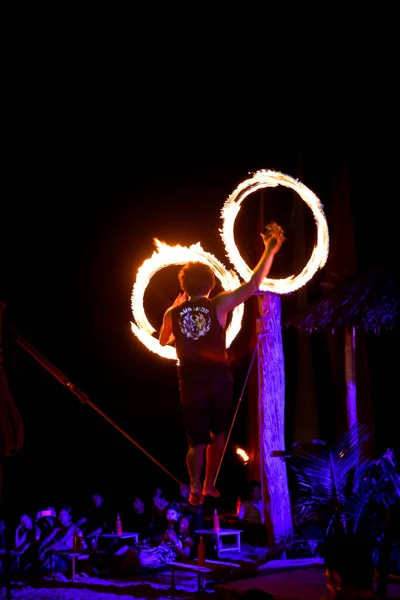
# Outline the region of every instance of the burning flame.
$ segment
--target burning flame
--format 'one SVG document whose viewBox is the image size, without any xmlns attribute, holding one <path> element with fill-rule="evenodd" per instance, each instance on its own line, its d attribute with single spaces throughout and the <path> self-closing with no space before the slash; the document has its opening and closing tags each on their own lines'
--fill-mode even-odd
<svg viewBox="0 0 400 600">
<path fill-rule="evenodd" d="M 321 203 L 317 196 L 298 180 L 279 172 L 268 170 L 257 171 L 250 179 L 243 181 L 226 200 L 221 212 L 223 224 L 220 232 L 226 250 L 227 256 L 241 277 L 248 282 L 253 272 L 244 261 L 234 241 L 234 224 L 243 200 L 252 193 L 260 189 L 281 185 L 293 189 L 303 199 L 313 212 L 317 228 L 317 243 L 307 264 L 297 276 L 292 275 L 284 279 L 272 279 L 264 278 L 259 290 L 284 294 L 292 292 L 305 285 L 326 262 L 329 248 L 329 238 L 328 227 Z"/>
<path fill-rule="evenodd" d="M 178 245 L 172 247 L 154 237 L 153 241 L 157 249 L 150 258 L 145 260 L 138 270 L 131 296 L 131 307 L 134 320 L 131 324 L 132 331 L 143 344 L 151 351 L 165 358 L 177 360 L 176 349 L 171 346 L 161 346 L 157 338 L 153 337 L 155 330 L 148 320 L 143 305 L 144 294 L 151 279 L 157 272 L 170 265 L 183 265 L 190 261 L 200 261 L 208 265 L 220 281 L 224 290 L 229 291 L 237 288 L 241 283 L 236 273 L 232 270 L 227 270 L 221 262 L 213 255 L 203 250 L 199 243 L 186 247 Z M 228 348 L 240 331 L 244 310 L 244 303 L 232 310 L 232 318 L 226 333 L 226 343 Z"/>
<path fill-rule="evenodd" d="M 243 460 L 245 465 L 249 460 L 249 456 L 243 449 L 239 448 L 237 448 L 236 451 L 236 452 Z"/>
</svg>

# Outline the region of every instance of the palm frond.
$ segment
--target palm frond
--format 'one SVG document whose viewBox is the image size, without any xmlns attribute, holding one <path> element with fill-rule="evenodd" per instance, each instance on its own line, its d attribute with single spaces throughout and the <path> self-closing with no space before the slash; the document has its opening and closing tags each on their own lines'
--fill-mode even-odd
<svg viewBox="0 0 400 600">
<path fill-rule="evenodd" d="M 320 444 L 313 451 L 297 445 L 297 451 L 290 466 L 294 473 L 299 493 L 294 503 L 295 513 L 302 523 L 309 521 L 316 515 L 324 517 L 326 533 L 336 532 L 338 528 L 355 533 L 366 532 L 373 536 L 382 519 L 386 519 L 387 512 L 390 505 L 400 502 L 400 475 L 397 468 L 395 456 L 393 450 L 388 450 L 377 460 L 369 460 L 365 454 L 366 443 L 372 435 L 368 428 L 356 423 L 331 449 L 325 444 Z"/>
<path fill-rule="evenodd" d="M 346 477 L 350 471 L 354 469 L 366 458 L 365 449 L 365 445 L 371 436 L 370 430 L 362 424 L 356 423 L 345 433 L 341 439 L 332 449 L 332 454 L 335 458 L 335 462 L 337 466 L 337 470 L 340 475 Z"/>
<path fill-rule="evenodd" d="M 369 471 L 373 468 L 373 462 L 369 459 L 364 459 L 358 464 L 353 473 L 352 488 L 352 492 L 357 492 L 358 488 L 362 485 L 368 475 Z"/>
<path fill-rule="evenodd" d="M 349 480 L 349 474 L 355 470 L 360 461 L 365 457 L 365 443 L 370 435 L 368 429 L 363 425 L 355 424 L 333 448 L 321 447 L 314 453 L 300 451 L 292 466 L 300 491 L 311 492 L 316 495 L 326 496 L 326 499 L 334 500 L 339 504 L 343 501 Z"/>
<path fill-rule="evenodd" d="M 314 452 L 304 451 L 300 449 L 291 467 L 294 472 L 300 495 L 295 504 L 297 515 L 303 522 L 311 519 L 321 507 L 330 508 L 335 522 L 338 518 L 344 527 L 353 514 L 358 514 L 355 506 L 351 511 L 348 505 L 349 485 L 353 479 L 353 486 L 363 479 L 367 465 L 365 461 L 365 443 L 371 435 L 369 429 L 360 424 L 356 424 L 331 448 L 321 445 Z"/>
<path fill-rule="evenodd" d="M 363 462 L 356 471 L 353 482 L 353 489 L 346 499 L 343 509 L 346 518 L 352 522 L 353 533 L 357 533 L 359 525 L 365 516 L 370 505 L 372 497 L 375 496 L 374 482 L 371 463 Z"/>
</svg>

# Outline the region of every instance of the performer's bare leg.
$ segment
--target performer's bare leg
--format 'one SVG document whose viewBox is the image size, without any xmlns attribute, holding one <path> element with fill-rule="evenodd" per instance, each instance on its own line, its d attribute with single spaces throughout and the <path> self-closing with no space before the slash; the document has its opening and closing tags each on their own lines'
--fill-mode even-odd
<svg viewBox="0 0 400 600">
<path fill-rule="evenodd" d="M 202 492 L 204 496 L 220 497 L 220 494 L 214 485 L 214 480 L 223 451 L 225 443 L 225 432 L 217 435 L 211 433 L 212 442 L 207 446 L 206 455 L 206 473 Z"/>
<path fill-rule="evenodd" d="M 203 503 L 204 499 L 202 493 L 201 477 L 203 469 L 204 462 L 205 444 L 198 444 L 196 445 L 190 445 L 186 457 L 186 463 L 190 480 L 190 491 L 189 502 L 193 505 L 198 505 L 199 503 Z"/>
</svg>

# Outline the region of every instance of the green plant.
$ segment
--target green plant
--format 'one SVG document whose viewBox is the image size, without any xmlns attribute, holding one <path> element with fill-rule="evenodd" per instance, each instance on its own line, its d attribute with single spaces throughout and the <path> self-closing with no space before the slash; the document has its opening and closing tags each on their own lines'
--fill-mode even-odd
<svg viewBox="0 0 400 600">
<path fill-rule="evenodd" d="M 388 450 L 377 460 L 367 459 L 364 452 L 365 444 L 372 433 L 364 426 L 356 423 L 334 446 L 329 447 L 323 442 L 318 442 L 314 451 L 300 451 L 293 457 L 291 465 L 299 492 L 294 502 L 294 513 L 299 523 L 305 523 L 322 516 L 326 534 L 335 534 L 341 532 L 363 534 L 374 537 L 386 519 L 387 511 L 390 505 L 400 501 L 400 480 L 393 451 Z"/>
</svg>

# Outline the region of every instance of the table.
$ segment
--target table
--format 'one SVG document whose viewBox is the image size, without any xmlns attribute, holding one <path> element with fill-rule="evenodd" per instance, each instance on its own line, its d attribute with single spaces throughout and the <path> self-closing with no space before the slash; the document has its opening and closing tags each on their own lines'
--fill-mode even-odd
<svg viewBox="0 0 400 600">
<path fill-rule="evenodd" d="M 55 554 L 67 556 L 72 559 L 72 578 L 71 576 L 72 581 L 75 581 L 76 569 L 76 559 L 80 557 L 85 557 L 89 558 L 91 555 L 108 554 L 108 552 L 104 550 L 92 549 L 84 549 L 75 552 L 71 550 L 52 550 L 50 553 L 50 576 L 52 573 L 52 555 Z"/>
<path fill-rule="evenodd" d="M 241 534 L 242 530 L 234 529 L 227 529 L 221 528 L 220 531 L 215 531 L 212 529 L 206 529 L 196 530 L 196 534 L 204 536 L 214 536 L 216 539 L 216 547 L 218 559 L 222 553 L 227 552 L 240 552 L 241 548 Z M 235 537 L 235 542 L 232 544 L 223 543 L 223 538 L 228 537 Z"/>
<path fill-rule="evenodd" d="M 229 573 L 234 568 L 239 568 L 240 564 L 230 562 L 213 560 L 206 559 L 205 565 L 198 565 L 198 559 L 194 559 L 184 562 L 180 562 L 176 561 L 169 563 L 171 570 L 171 583 L 172 591 L 175 592 L 175 570 L 182 570 L 197 573 L 198 579 L 198 593 L 204 591 L 204 581 L 207 575 L 214 573 L 222 569 L 229 569 Z"/>
</svg>

